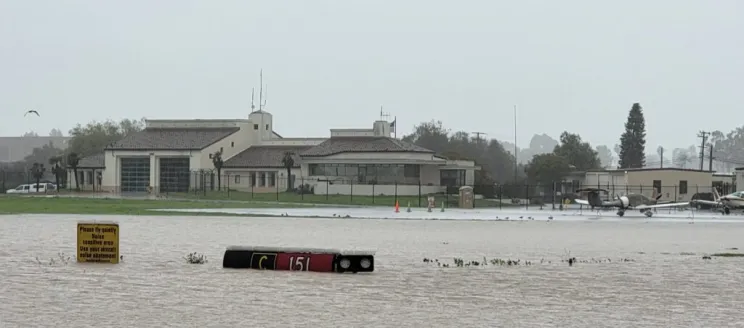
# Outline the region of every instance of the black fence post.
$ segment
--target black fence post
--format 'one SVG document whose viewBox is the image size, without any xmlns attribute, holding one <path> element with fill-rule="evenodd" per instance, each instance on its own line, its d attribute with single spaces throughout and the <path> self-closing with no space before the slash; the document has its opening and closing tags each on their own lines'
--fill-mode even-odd
<svg viewBox="0 0 744 328">
<path fill-rule="evenodd" d="M 499 184 L 499 198 L 498 196 L 499 202 L 499 209 L 502 209 L 503 203 L 503 185 L 501 184 Z"/>
<path fill-rule="evenodd" d="M 276 187 L 276 201 L 279 201 L 280 186 L 279 182 L 279 178 L 278 174 L 275 173 L 273 176 L 274 183 Z"/>
<path fill-rule="evenodd" d="M 329 198 L 329 188 L 330 180 L 326 180 L 326 200 L 330 199 Z"/>
<path fill-rule="evenodd" d="M 394 198 L 397 203 L 398 200 L 398 186 L 397 181 L 395 181 L 394 186 Z"/>
<path fill-rule="evenodd" d="M 353 178 L 351 178 L 350 181 L 350 204 L 353 204 Z"/>
<path fill-rule="evenodd" d="M 304 200 L 304 195 L 305 191 L 304 182 L 304 177 L 301 177 L 301 184 L 299 190 L 300 190 L 301 200 L 305 201 Z"/>
<path fill-rule="evenodd" d="M 551 203 L 552 201 L 552 210 L 555 210 L 555 206 L 556 192 L 557 192 L 556 187 L 556 183 L 555 181 L 553 182 L 552 195 L 551 199 L 552 197 Z"/>
<path fill-rule="evenodd" d="M 420 209 L 421 205 L 421 199 L 422 195 L 421 186 L 421 182 L 419 179 L 418 186 L 418 206 Z"/>
<path fill-rule="evenodd" d="M 377 182 L 373 181 L 372 186 L 372 203 L 375 204 L 376 204 L 375 201 L 375 187 L 376 183 Z"/>
</svg>

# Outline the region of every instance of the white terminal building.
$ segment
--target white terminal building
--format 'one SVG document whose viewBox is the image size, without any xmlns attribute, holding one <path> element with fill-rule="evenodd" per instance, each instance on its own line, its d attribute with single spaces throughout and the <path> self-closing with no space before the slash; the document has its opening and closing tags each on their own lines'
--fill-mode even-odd
<svg viewBox="0 0 744 328">
<path fill-rule="evenodd" d="M 83 158 L 78 169 L 78 182 L 83 190 L 95 190 L 115 192 L 144 192 L 150 189 L 155 192 L 183 192 L 204 188 L 216 188 L 217 184 L 211 155 L 222 150 L 223 163 L 221 187 L 239 191 L 262 192 L 282 192 L 301 185 L 308 185 L 315 194 L 396 195 L 432 194 L 445 191 L 447 186 L 473 186 L 475 171 L 479 169 L 473 161 L 449 160 L 431 150 L 391 137 L 391 123 L 383 120 L 375 121 L 371 129 L 331 129 L 329 138 L 285 138 L 275 132 L 272 115 L 268 112 L 260 110 L 249 114 L 248 119 L 224 120 L 146 120 L 146 128 L 108 146 L 103 153 Z M 282 159 L 288 151 L 292 155 L 294 163 L 289 178 Z M 74 179 L 71 171 L 68 181 L 73 185 Z"/>
</svg>

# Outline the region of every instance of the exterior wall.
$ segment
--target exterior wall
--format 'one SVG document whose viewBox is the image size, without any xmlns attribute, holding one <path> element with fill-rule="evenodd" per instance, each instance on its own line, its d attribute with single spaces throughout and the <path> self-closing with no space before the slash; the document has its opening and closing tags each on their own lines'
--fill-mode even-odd
<svg viewBox="0 0 744 328">
<path fill-rule="evenodd" d="M 76 184 L 75 176 L 73 170 L 69 169 L 67 171 L 67 182 L 69 190 L 75 190 L 79 183 L 80 191 L 99 191 L 104 190 L 102 186 L 103 181 L 98 181 L 97 177 L 99 173 L 103 174 L 104 169 L 100 169 L 78 168 L 77 172 L 78 174 L 78 184 Z M 82 179 L 80 178 L 82 175 Z"/>
<path fill-rule="evenodd" d="M 103 170 L 101 191 L 118 191 L 120 186 L 121 158 L 138 157 L 150 157 L 150 184 L 154 190 L 159 190 L 159 157 L 190 157 L 190 170 L 196 170 L 202 168 L 203 159 L 201 151 L 133 151 L 107 150 L 104 157 L 105 165 L 107 169 Z M 197 185 L 193 175 L 191 186 Z M 211 159 L 209 164 L 211 167 Z"/>
<path fill-rule="evenodd" d="M 432 154 L 420 153 L 393 153 L 372 152 L 368 153 L 343 153 L 322 157 L 309 157 L 303 158 L 303 163 L 321 164 L 326 163 L 338 163 L 361 164 L 374 164 L 378 163 L 383 164 L 435 164 L 444 165 L 448 161 L 436 157 Z"/>
<path fill-rule="evenodd" d="M 248 123 L 241 123 L 240 130 L 225 138 L 201 150 L 201 154 L 204 154 L 200 158 L 197 165 L 191 164 L 191 170 L 210 170 L 215 168 L 209 154 L 213 154 L 221 149 L 223 152 L 222 157 L 223 161 L 227 161 L 230 158 L 238 154 L 251 146 L 255 141 L 255 133 L 252 133 L 252 125 L 249 121 Z"/>
<path fill-rule="evenodd" d="M 229 168 L 224 170 L 222 183 L 223 187 L 238 191 L 260 193 L 286 192 L 288 182 L 286 169 L 280 168 L 262 168 L 240 169 Z M 250 177 L 252 173 L 256 174 L 257 180 L 261 173 L 267 173 L 264 178 L 264 185 L 262 186 L 257 182 L 255 187 L 251 183 Z M 301 176 L 301 170 L 295 167 L 291 172 L 295 177 L 295 188 L 299 187 L 303 182 Z M 273 186 L 269 181 L 269 173 L 274 173 L 274 178 Z M 304 181 L 305 184 L 309 181 Z"/>
<path fill-rule="evenodd" d="M 314 194 L 319 195 L 323 195 L 327 194 L 334 195 L 348 195 L 350 194 L 362 196 L 393 196 L 391 195 L 408 196 L 423 195 L 440 193 L 446 191 L 446 187 L 437 185 L 432 186 L 424 185 L 380 185 L 358 184 L 344 184 L 334 183 L 330 184 L 324 181 L 314 182 Z"/>
<path fill-rule="evenodd" d="M 305 163 L 301 163 L 301 176 L 306 177 L 307 183 L 313 184 L 322 183 L 321 181 L 326 181 L 330 180 L 333 181 L 333 185 L 357 185 L 354 177 L 346 176 L 341 177 L 339 176 L 311 176 L 309 170 L 309 164 Z M 440 182 L 439 167 L 436 165 L 421 165 L 419 180 L 421 185 L 428 186 L 439 186 Z M 351 164 L 370 164 L 367 162 L 359 162 L 357 163 L 348 163 Z M 344 189 L 348 191 L 348 188 Z M 416 186 L 418 186 L 417 182 Z"/>
<path fill-rule="evenodd" d="M 698 192 L 711 192 L 712 188 L 712 172 L 698 171 L 664 170 L 640 170 L 638 171 L 628 171 L 628 181 L 627 185 L 631 192 L 643 194 L 648 197 L 651 197 L 653 193 L 653 180 L 660 180 L 662 186 L 661 191 L 663 197 L 659 200 L 676 201 L 689 201 L 694 194 Z M 687 181 L 687 191 L 680 187 L 681 181 Z"/>
</svg>

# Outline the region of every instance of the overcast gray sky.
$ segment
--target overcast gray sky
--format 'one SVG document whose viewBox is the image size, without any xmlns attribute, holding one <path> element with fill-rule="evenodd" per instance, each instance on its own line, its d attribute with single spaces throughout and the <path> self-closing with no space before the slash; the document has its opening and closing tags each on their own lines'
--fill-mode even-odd
<svg viewBox="0 0 744 328">
<path fill-rule="evenodd" d="M 649 153 L 659 144 L 672 148 L 696 143 L 697 130 L 729 130 L 742 123 L 741 109 L 744 102 L 744 2 L 739 0 L 571 1 L 457 1 L 421 0 L 375 1 L 335 0 L 214 1 L 172 0 L 144 1 L 0 0 L 0 135 L 13 137 L 31 129 L 43 134 L 56 127 L 66 131 L 80 121 L 131 118 L 245 118 L 250 110 L 250 88 L 257 87 L 260 68 L 269 87 L 267 110 L 274 114 L 276 131 L 285 136 L 328 136 L 328 129 L 368 127 L 379 117 L 379 105 L 399 119 L 399 135 L 410 132 L 415 124 L 432 119 L 442 120 L 450 129 L 485 132 L 492 138 L 513 140 L 512 105 L 518 105 L 518 141 L 523 146 L 534 133 L 547 133 L 557 138 L 562 130 L 574 131 L 595 145 L 617 143 L 633 101 L 645 106 Z M 22 117 L 26 109 L 38 109 L 42 117 Z"/>
</svg>

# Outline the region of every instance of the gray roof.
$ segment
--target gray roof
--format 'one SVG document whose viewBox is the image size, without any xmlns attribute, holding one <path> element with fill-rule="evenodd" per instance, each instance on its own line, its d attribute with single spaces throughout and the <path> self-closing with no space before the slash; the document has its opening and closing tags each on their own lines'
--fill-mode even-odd
<svg viewBox="0 0 744 328">
<path fill-rule="evenodd" d="M 299 153 L 312 147 L 313 146 L 253 146 L 230 158 L 224 163 L 223 167 L 228 168 L 285 168 L 282 162 L 285 152 L 293 152 L 294 167 L 300 167 L 300 162 Z"/>
<path fill-rule="evenodd" d="M 83 158 L 79 160 L 78 168 L 105 168 L 105 160 L 104 153 L 100 153 L 89 156 Z"/>
<path fill-rule="evenodd" d="M 434 153 L 434 151 L 418 146 L 414 144 L 397 139 L 385 137 L 333 137 L 316 146 L 301 153 L 302 157 L 319 157 L 328 156 L 340 153 L 355 152 L 405 152 L 428 153 Z"/>
<path fill-rule="evenodd" d="M 131 134 L 107 147 L 106 149 L 121 150 L 200 150 L 238 131 L 240 128 L 235 127 L 231 128 L 147 128 L 141 131 Z"/>
</svg>

